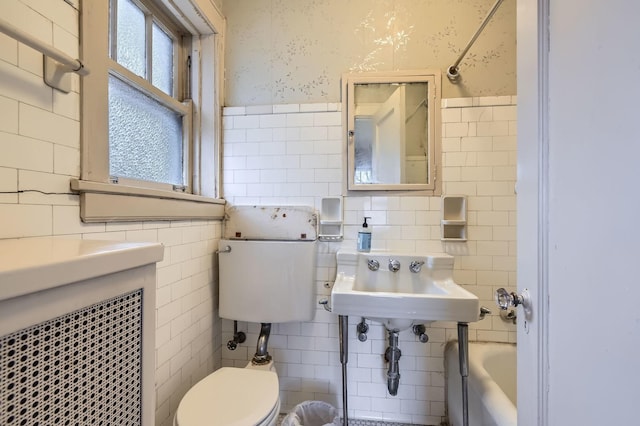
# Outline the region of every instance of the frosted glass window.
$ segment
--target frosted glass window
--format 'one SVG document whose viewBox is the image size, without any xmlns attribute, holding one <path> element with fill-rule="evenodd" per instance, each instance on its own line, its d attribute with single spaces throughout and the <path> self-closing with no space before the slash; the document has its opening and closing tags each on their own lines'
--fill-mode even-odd
<svg viewBox="0 0 640 426">
<path fill-rule="evenodd" d="M 180 185 L 184 184 L 183 173 L 183 140 L 182 117 L 170 109 L 113 76 L 109 76 L 109 144 L 110 174 L 114 176 Z"/>
<path fill-rule="evenodd" d="M 158 25 L 154 23 L 152 29 L 152 84 L 169 95 L 173 95 L 173 41 Z"/>
<path fill-rule="evenodd" d="M 118 0 L 116 32 L 117 36 L 117 62 L 139 76 L 146 78 L 146 40 L 145 15 L 138 7 L 129 0 Z"/>
</svg>

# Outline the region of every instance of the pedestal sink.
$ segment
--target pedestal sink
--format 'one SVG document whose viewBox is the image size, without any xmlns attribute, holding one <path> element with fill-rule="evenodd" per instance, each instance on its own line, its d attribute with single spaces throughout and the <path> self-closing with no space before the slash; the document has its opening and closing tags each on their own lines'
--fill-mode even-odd
<svg viewBox="0 0 640 426">
<path fill-rule="evenodd" d="M 444 253 L 405 253 L 389 251 L 373 251 L 366 253 L 343 249 L 337 252 L 337 274 L 331 295 L 331 309 L 335 314 L 347 316 L 361 316 L 382 323 L 389 329 L 402 330 L 416 324 L 434 321 L 455 321 L 461 323 L 474 322 L 478 320 L 479 310 L 479 301 L 477 297 L 457 284 L 453 280 L 453 257 Z"/>
</svg>

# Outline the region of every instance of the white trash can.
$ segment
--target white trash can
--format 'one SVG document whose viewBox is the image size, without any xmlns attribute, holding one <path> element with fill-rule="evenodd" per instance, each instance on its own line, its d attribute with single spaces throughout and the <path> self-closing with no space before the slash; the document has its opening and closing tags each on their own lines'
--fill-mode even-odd
<svg viewBox="0 0 640 426">
<path fill-rule="evenodd" d="M 342 426 L 337 409 L 328 403 L 321 401 L 304 401 L 294 407 L 292 411 L 286 415 L 282 422 L 282 426 Z"/>
</svg>

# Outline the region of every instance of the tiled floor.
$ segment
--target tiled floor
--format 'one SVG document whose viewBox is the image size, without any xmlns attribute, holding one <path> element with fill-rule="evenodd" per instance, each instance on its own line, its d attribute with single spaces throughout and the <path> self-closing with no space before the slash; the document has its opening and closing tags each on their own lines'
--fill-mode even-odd
<svg viewBox="0 0 640 426">
<path fill-rule="evenodd" d="M 350 419 L 348 426 L 420 426 L 418 425 L 414 425 L 403 423 L 397 423 L 381 421 L 375 421 L 355 419 Z M 278 419 L 277 425 L 281 425 L 282 422 L 286 414 L 281 414 Z M 302 425 L 305 426 L 317 426 L 315 425 Z"/>
</svg>

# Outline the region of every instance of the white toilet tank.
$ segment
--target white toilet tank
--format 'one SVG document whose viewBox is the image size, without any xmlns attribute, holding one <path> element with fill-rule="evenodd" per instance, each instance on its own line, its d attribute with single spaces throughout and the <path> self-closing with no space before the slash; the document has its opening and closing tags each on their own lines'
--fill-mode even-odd
<svg viewBox="0 0 640 426">
<path fill-rule="evenodd" d="M 242 321 L 269 323 L 313 320 L 315 310 L 316 243 L 317 233 L 317 214 L 313 208 L 296 206 L 233 206 L 226 211 L 224 239 L 219 241 L 219 268 L 220 274 L 219 315 L 223 318 Z"/>
</svg>

